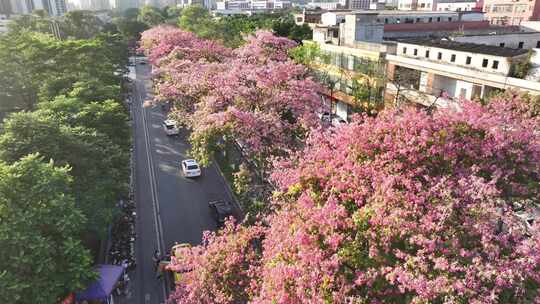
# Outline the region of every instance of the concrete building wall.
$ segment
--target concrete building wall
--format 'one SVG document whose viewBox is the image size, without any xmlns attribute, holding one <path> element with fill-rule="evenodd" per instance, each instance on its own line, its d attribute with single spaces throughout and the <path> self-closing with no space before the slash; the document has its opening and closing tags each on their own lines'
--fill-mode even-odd
<svg viewBox="0 0 540 304">
<path fill-rule="evenodd" d="M 437 1 L 435 0 L 417 0 L 417 4 L 416 8 L 417 10 L 434 11 L 437 4 Z"/>
<path fill-rule="evenodd" d="M 540 21 L 523 21 L 520 25 L 521 30 L 528 32 L 540 32 Z"/>
<path fill-rule="evenodd" d="M 471 11 L 475 9 L 476 5 L 476 1 L 471 1 L 469 2 L 438 2 L 436 6 L 435 10 L 440 11 Z"/>
<path fill-rule="evenodd" d="M 452 89 L 452 83 L 446 79 L 437 77 L 443 76 L 447 78 L 463 82 L 457 83 L 454 92 L 459 88 L 471 89 L 471 97 L 476 94 L 481 97 L 485 97 L 487 93 L 495 88 L 500 89 L 505 89 L 512 88 L 528 92 L 534 95 L 540 95 L 540 87 L 536 81 L 525 80 L 494 73 L 487 72 L 482 70 L 468 68 L 458 65 L 451 65 L 446 63 L 442 63 L 398 55 L 387 55 L 388 66 L 394 65 L 424 72 L 435 74 L 434 87 L 443 88 L 447 87 L 450 92 Z M 392 96 L 392 89 L 390 85 L 390 91 L 385 95 Z M 438 95 L 434 94 L 431 98 L 431 102 Z M 481 90 L 481 95 L 477 94 Z M 473 84 L 472 87 L 467 83 Z"/>
<path fill-rule="evenodd" d="M 327 26 L 336 25 L 345 21 L 345 15 L 343 14 L 338 13 L 334 12 L 326 12 L 321 15 L 321 24 Z"/>
<path fill-rule="evenodd" d="M 486 19 L 490 21 L 492 24 L 503 25 L 519 25 L 525 21 L 532 21 L 539 20 L 540 16 L 540 0 L 485 0 L 483 9 L 486 14 Z"/>
<path fill-rule="evenodd" d="M 389 13 L 384 12 L 379 14 L 378 19 L 385 24 L 402 24 L 425 23 L 433 23 L 448 22 L 452 22 L 460 20 L 460 15 L 456 12 L 432 12 L 424 11 L 420 12 L 418 11 L 414 12 L 400 13 L 398 10 L 393 12 Z M 478 21 L 483 19 L 480 17 Z"/>
<path fill-rule="evenodd" d="M 540 48 L 540 32 L 535 33 L 518 33 L 499 35 L 487 35 L 465 36 L 457 36 L 452 39 L 455 41 L 460 42 L 464 42 L 482 44 L 507 47 L 512 48 L 523 48 L 525 49 Z"/>
<path fill-rule="evenodd" d="M 377 14 L 371 13 L 363 13 L 357 14 L 346 15 L 344 24 L 340 24 L 340 40 L 346 45 L 353 45 L 355 41 L 376 42 L 382 42 L 384 30 L 383 24 L 378 21 Z"/>
</svg>

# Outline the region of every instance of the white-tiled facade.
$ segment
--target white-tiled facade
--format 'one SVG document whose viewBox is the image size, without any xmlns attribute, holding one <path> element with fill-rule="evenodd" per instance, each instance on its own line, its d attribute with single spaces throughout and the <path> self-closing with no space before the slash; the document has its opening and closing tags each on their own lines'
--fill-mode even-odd
<svg viewBox="0 0 540 304">
<path fill-rule="evenodd" d="M 401 73 L 405 71 L 416 71 L 418 75 L 418 86 L 407 92 L 409 99 L 426 105 L 435 102 L 448 104 L 449 100 L 464 99 L 486 98 L 495 91 L 510 88 L 528 92 L 534 95 L 540 95 L 540 85 L 535 81 L 513 77 L 513 65 L 521 61 L 527 60 L 528 55 L 526 51 L 506 49 L 506 52 L 498 52 L 497 47 L 493 47 L 493 53 L 457 50 L 414 43 L 398 42 L 395 55 L 387 55 L 388 74 Z M 387 100 L 393 98 L 392 94 L 396 94 L 396 86 L 390 81 L 387 85 Z"/>
</svg>

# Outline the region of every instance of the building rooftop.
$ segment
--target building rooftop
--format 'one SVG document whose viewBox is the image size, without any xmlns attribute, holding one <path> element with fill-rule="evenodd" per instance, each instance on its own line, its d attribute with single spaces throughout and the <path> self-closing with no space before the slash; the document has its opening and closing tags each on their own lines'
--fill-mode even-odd
<svg viewBox="0 0 540 304">
<path fill-rule="evenodd" d="M 358 10 L 350 12 L 350 14 L 369 14 L 390 15 L 458 15 L 459 13 L 460 12 L 450 11 L 410 11 L 390 10 Z"/>
<path fill-rule="evenodd" d="M 421 38 L 410 38 L 408 39 L 399 39 L 398 42 L 407 43 L 440 48 L 453 50 L 458 51 L 476 53 L 498 56 L 507 57 L 513 57 L 528 53 L 528 50 L 522 49 L 516 49 L 489 45 L 469 43 L 457 42 L 449 40 L 441 40 Z"/>
<path fill-rule="evenodd" d="M 531 32 L 525 32 L 518 31 L 514 32 L 505 32 L 492 34 L 490 33 L 484 33 L 472 34 L 468 34 L 462 35 L 466 37 L 469 36 L 492 36 L 497 37 L 495 36 L 512 35 L 536 35 L 540 34 L 540 32 L 535 31 Z"/>
<path fill-rule="evenodd" d="M 437 4 L 438 3 L 465 3 L 472 2 L 476 3 L 476 1 L 474 0 L 438 0 Z"/>
</svg>

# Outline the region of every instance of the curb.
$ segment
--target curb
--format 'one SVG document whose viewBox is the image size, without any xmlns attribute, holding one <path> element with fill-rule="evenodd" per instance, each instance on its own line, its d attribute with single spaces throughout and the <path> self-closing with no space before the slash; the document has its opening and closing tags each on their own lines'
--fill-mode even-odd
<svg viewBox="0 0 540 304">
<path fill-rule="evenodd" d="M 232 190 L 221 169 L 218 162 L 216 161 L 215 157 L 212 157 L 212 160 L 221 178 L 222 183 L 224 184 L 227 191 L 235 206 L 239 212 L 239 217 L 243 219 L 245 215 L 243 209 L 238 202 L 238 200 L 236 196 Z"/>
</svg>

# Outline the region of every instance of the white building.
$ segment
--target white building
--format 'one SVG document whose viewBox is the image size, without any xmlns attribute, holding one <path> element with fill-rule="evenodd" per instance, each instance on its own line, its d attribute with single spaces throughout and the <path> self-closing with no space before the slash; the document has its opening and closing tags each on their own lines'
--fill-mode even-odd
<svg viewBox="0 0 540 304">
<path fill-rule="evenodd" d="M 177 7 L 183 8 L 184 7 L 192 5 L 203 5 L 203 0 L 178 0 L 177 3 Z"/>
<path fill-rule="evenodd" d="M 343 8 L 347 8 L 347 0 L 310 0 L 306 5 L 307 8 L 316 9 L 314 8 L 319 8 L 325 10 L 334 10 Z"/>
<path fill-rule="evenodd" d="M 470 0 L 438 0 L 436 3 L 436 8 L 433 10 L 442 11 L 470 11 L 474 10 L 477 6 L 477 5 L 476 1 Z"/>
<path fill-rule="evenodd" d="M 406 10 L 404 11 L 411 10 L 425 10 L 430 11 L 435 10 L 435 0 L 398 0 L 397 3 L 397 9 L 400 10 Z"/>
<path fill-rule="evenodd" d="M 397 42 L 396 54 L 387 55 L 387 74 L 390 79 L 396 79 L 396 75 L 400 75 L 404 79 L 406 74 L 410 79 L 400 97 L 426 105 L 436 103 L 443 106 L 454 100 L 462 98 L 471 100 L 477 98 L 484 98 L 496 91 L 511 88 L 528 92 L 534 95 L 540 95 L 540 85 L 536 82 L 514 77 L 516 63 L 528 60 L 528 51 L 523 49 L 513 49 L 504 47 L 464 43 L 446 40 L 411 39 Z M 395 100 L 400 85 L 390 81 L 387 85 L 385 98 L 389 101 Z"/>
<path fill-rule="evenodd" d="M 230 1 L 224 1 L 216 2 L 216 6 L 218 13 L 225 12 L 226 14 L 230 14 L 230 12 L 239 11 L 252 11 L 263 10 L 286 9 L 292 7 L 291 1 L 271 0 L 232 0 Z M 192 0 L 179 0 L 182 1 L 194 1 Z"/>
</svg>

